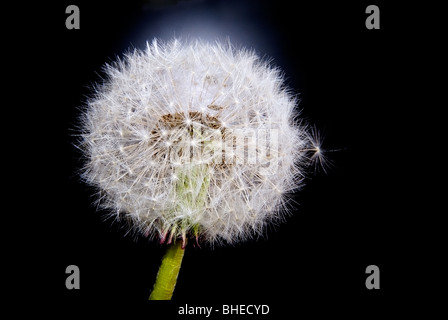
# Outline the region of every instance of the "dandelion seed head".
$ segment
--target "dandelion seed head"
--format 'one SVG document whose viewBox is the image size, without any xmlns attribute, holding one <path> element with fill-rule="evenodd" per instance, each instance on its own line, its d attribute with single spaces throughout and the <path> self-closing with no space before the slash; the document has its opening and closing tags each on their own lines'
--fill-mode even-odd
<svg viewBox="0 0 448 320">
<path fill-rule="evenodd" d="M 136 232 L 163 242 L 194 237 L 211 244 L 232 243 L 246 240 L 263 233 L 267 224 L 282 221 L 288 210 L 289 195 L 303 184 L 305 169 L 314 159 L 324 159 L 319 140 L 310 128 L 298 116 L 297 101 L 283 85 L 282 72 L 259 58 L 253 51 L 233 48 L 230 44 L 216 43 L 212 44 L 196 41 L 185 43 L 174 40 L 166 43 L 155 41 L 148 43 L 145 51 L 134 50 L 112 64 L 105 65 L 106 79 L 88 100 L 81 118 L 82 137 L 80 145 L 85 157 L 82 179 L 99 190 L 101 206 L 109 210 L 110 214 L 118 219 L 125 217 Z"/>
</svg>

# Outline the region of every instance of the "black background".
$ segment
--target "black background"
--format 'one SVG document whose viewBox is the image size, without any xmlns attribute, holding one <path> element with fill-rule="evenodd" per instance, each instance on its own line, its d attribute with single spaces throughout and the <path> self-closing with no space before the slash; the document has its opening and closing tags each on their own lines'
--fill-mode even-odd
<svg viewBox="0 0 448 320">
<path fill-rule="evenodd" d="M 407 158 L 418 161 L 421 154 L 408 147 L 420 138 L 410 119 L 421 106 L 413 97 L 419 88 L 417 41 L 423 39 L 422 31 L 410 22 L 411 17 L 405 6 L 375 1 L 381 12 L 381 30 L 366 30 L 366 7 L 372 3 L 364 1 L 316 3 L 285 1 L 175 1 L 161 6 L 149 1 L 98 2 L 76 1 L 61 1 L 57 3 L 27 7 L 35 15 L 28 34 L 18 41 L 30 50 L 28 62 L 37 68 L 28 76 L 39 95 L 30 103 L 31 115 L 39 116 L 39 137 L 30 152 L 40 176 L 28 185 L 36 190 L 32 214 L 32 231 L 25 243 L 32 253 L 25 258 L 27 266 L 39 266 L 39 284 L 32 293 L 52 305 L 62 305 L 71 311 L 83 311 L 94 306 L 101 312 L 137 310 L 148 317 L 162 316 L 169 319 L 175 317 L 179 306 L 220 306 L 224 304 L 266 304 L 270 306 L 270 315 L 261 318 L 282 318 L 304 313 L 352 316 L 359 318 L 382 314 L 392 306 L 396 312 L 415 307 L 409 300 L 421 294 L 431 274 L 422 274 L 422 261 L 428 261 L 430 254 L 422 243 L 424 225 L 413 215 L 415 211 L 423 212 L 418 200 L 417 174 Z M 343 149 L 327 153 L 333 164 L 327 174 L 320 172 L 310 175 L 305 188 L 293 197 L 299 203 L 285 224 L 267 229 L 266 237 L 229 247 L 201 248 L 188 246 L 172 302 L 146 302 L 165 248 L 159 244 L 127 236 L 121 226 L 104 220 L 104 213 L 97 212 L 92 203 L 93 191 L 80 182 L 76 172 L 80 165 L 80 155 L 74 146 L 79 108 L 91 92 L 89 85 L 101 80 L 103 63 L 113 61 L 131 47 L 141 48 L 154 37 L 168 40 L 174 35 L 186 38 L 204 37 L 207 41 L 228 36 L 237 44 L 252 48 L 261 56 L 269 58 L 284 71 L 287 85 L 301 97 L 300 108 L 304 116 L 326 133 L 323 149 Z M 81 273 L 81 290 L 67 290 L 65 268 L 70 264 L 78 265 Z M 366 290 L 366 266 L 374 264 L 381 269 L 381 286 L 380 290 Z M 80 8 L 81 30 L 67 30 L 65 7 L 76 4 Z M 212 319 L 242 318 L 214 315 Z"/>
</svg>

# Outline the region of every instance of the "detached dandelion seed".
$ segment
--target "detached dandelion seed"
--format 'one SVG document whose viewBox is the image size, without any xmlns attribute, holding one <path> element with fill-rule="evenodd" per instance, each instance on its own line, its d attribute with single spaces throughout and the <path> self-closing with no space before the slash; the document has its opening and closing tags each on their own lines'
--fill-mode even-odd
<svg viewBox="0 0 448 320">
<path fill-rule="evenodd" d="M 317 171 L 322 170 L 325 174 L 327 171 L 332 165 L 331 161 L 327 158 L 326 154 L 327 150 L 322 149 L 322 144 L 324 139 L 324 135 L 314 125 L 308 130 L 310 136 L 309 138 L 311 142 L 312 147 L 306 151 L 308 151 L 311 153 L 310 160 L 310 165 L 314 165 L 314 170 Z M 329 150 L 332 151 L 339 151 L 337 150 Z"/>
<path fill-rule="evenodd" d="M 192 238 L 194 243 L 216 245 L 244 241 L 263 233 L 267 224 L 281 220 L 286 213 L 288 195 L 302 186 L 307 166 L 315 159 L 324 160 L 316 134 L 299 118 L 296 110 L 297 100 L 284 86 L 281 72 L 256 56 L 252 51 L 234 48 L 228 43 L 210 44 L 198 41 L 186 43 L 175 40 L 164 44 L 154 40 L 144 51 L 134 50 L 116 62 L 105 66 L 106 80 L 95 87 L 95 93 L 88 101 L 81 119 L 82 132 L 80 146 L 85 156 L 85 164 L 82 176 L 87 183 L 96 187 L 101 194 L 99 204 L 115 218 L 128 220 L 133 231 L 171 246 L 162 262 L 151 299 L 170 299 L 187 241 Z"/>
</svg>

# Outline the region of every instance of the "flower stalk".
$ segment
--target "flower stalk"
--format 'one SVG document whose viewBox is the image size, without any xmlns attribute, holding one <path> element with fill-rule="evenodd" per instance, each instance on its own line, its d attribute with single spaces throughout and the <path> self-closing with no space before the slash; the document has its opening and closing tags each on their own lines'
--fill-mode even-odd
<svg viewBox="0 0 448 320">
<path fill-rule="evenodd" d="M 177 241 L 169 245 L 167 250 L 165 254 L 162 259 L 161 265 L 159 269 L 153 289 L 150 295 L 149 300 L 171 300 L 172 295 L 175 287 L 183 258 L 185 250 L 183 246 L 181 241 Z"/>
</svg>

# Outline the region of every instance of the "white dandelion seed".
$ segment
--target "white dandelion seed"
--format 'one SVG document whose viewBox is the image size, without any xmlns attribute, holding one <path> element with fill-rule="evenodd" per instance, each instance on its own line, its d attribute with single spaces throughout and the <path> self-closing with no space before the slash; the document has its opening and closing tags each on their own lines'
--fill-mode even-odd
<svg viewBox="0 0 448 320">
<path fill-rule="evenodd" d="M 251 51 L 233 48 L 230 44 L 194 42 L 182 43 L 177 40 L 162 44 L 155 40 L 143 51 L 135 50 L 113 64 L 105 67 L 107 77 L 103 84 L 97 86 L 94 96 L 89 99 L 81 120 L 82 134 L 81 146 L 86 159 L 82 176 L 86 182 L 98 188 L 101 194 L 101 205 L 117 218 L 126 217 L 141 234 L 168 242 L 191 237 L 210 243 L 232 243 L 245 240 L 262 233 L 266 224 L 282 219 L 288 208 L 288 195 L 303 183 L 306 167 L 315 158 L 322 160 L 320 145 L 313 140 L 313 133 L 298 116 L 296 109 L 297 101 L 283 85 L 283 79 L 280 71 L 260 59 Z"/>
</svg>

